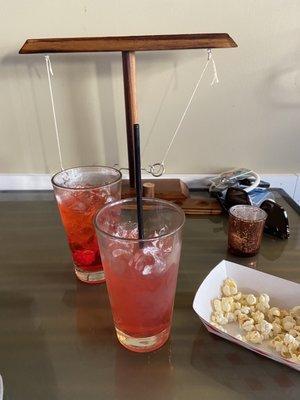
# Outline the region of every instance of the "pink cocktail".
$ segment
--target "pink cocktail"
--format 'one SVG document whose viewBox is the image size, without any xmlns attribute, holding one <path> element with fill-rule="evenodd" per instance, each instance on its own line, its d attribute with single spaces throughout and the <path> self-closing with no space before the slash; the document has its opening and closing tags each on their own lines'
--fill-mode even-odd
<svg viewBox="0 0 300 400">
<path fill-rule="evenodd" d="M 93 223 L 93 219 L 97 211 L 110 202 L 120 199 L 121 191 L 121 173 L 114 168 L 106 167 L 93 166 L 91 167 L 80 167 L 64 170 L 53 176 L 52 181 L 54 191 L 61 217 L 66 233 L 73 260 L 76 276 L 81 280 L 88 283 L 102 283 L 105 279 L 99 249 Z"/>
<path fill-rule="evenodd" d="M 136 220 L 136 204 L 135 199 L 127 199 L 108 205 L 98 212 L 95 218 L 95 222 L 106 280 L 117 336 L 122 345 L 131 350 L 138 352 L 145 352 L 155 350 L 164 344 L 169 337 L 181 250 L 181 233 L 185 218 L 181 209 L 172 203 L 156 199 L 143 199 L 144 219 L 144 239 L 139 241 Z"/>
</svg>

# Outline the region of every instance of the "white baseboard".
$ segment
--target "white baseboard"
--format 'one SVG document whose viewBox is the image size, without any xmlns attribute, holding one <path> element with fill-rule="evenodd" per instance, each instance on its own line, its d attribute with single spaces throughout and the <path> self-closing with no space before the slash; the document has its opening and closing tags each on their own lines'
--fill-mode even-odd
<svg viewBox="0 0 300 400">
<path fill-rule="evenodd" d="M 51 175 L 47 174 L 0 174 L 0 190 L 52 190 L 51 179 Z M 271 187 L 276 187 L 284 189 L 299 205 L 300 203 L 300 174 L 262 174 L 261 178 L 271 183 Z M 204 188 L 209 186 L 209 178 L 215 174 L 165 174 L 162 178 L 178 178 L 182 180 L 187 184 L 189 188 Z M 153 179 L 153 177 L 148 174 L 143 174 L 143 178 L 149 178 Z M 125 178 L 129 175 L 125 173 L 124 176 Z M 159 177 L 154 179 L 160 179 Z"/>
<path fill-rule="evenodd" d="M 47 174 L 0 174 L 0 190 L 52 190 L 51 179 L 51 175 Z"/>
</svg>

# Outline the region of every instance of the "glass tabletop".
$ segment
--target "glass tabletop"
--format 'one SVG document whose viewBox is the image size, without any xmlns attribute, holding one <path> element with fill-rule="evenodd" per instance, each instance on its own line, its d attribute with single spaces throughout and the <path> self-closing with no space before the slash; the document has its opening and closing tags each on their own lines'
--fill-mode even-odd
<svg viewBox="0 0 300 400">
<path fill-rule="evenodd" d="M 171 338 L 163 348 L 152 353 L 144 354 L 133 353 L 121 347 L 116 339 L 105 285 L 88 286 L 77 281 L 73 273 L 69 252 L 52 192 L 0 192 L 0 373 L 3 378 L 5 390 L 4 399 L 14 400 L 41 399 L 47 400 L 108 399 L 178 400 L 201 399 L 281 399 L 285 397 L 292 400 L 300 398 L 300 376 L 298 372 L 208 333 L 192 308 L 193 297 L 199 285 L 211 269 L 223 259 L 232 261 L 300 283 L 300 228 L 299 207 L 281 191 L 274 191 L 276 199 L 287 210 L 290 222 L 291 238 L 285 242 L 264 236 L 260 253 L 254 257 L 241 259 L 227 254 L 227 217 L 221 216 L 187 217 L 184 233 L 182 256 L 176 296 Z"/>
</svg>

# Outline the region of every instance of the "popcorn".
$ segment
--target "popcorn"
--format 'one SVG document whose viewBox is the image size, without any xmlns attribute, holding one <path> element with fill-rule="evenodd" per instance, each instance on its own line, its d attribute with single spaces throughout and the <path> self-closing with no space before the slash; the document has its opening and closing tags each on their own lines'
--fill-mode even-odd
<svg viewBox="0 0 300 400">
<path fill-rule="evenodd" d="M 227 323 L 237 322 L 241 330 L 245 332 L 245 336 L 239 334 L 235 336 L 238 340 L 255 344 L 261 344 L 264 340 L 282 356 L 296 362 L 300 362 L 300 306 L 296 306 L 290 310 L 270 306 L 270 297 L 265 293 L 261 294 L 257 297 L 253 294 L 244 294 L 238 291 L 237 283 L 232 279 L 227 278 L 221 288 L 222 296 L 213 300 L 212 305 L 213 311 L 211 317 L 211 324 L 221 331 L 228 333 L 224 327 Z"/>
<path fill-rule="evenodd" d="M 214 299 L 213 302 L 213 306 L 215 310 L 216 311 L 217 311 L 221 312 L 222 310 L 222 304 L 220 299 Z"/>
<path fill-rule="evenodd" d="M 225 296 L 228 296 L 235 295 L 238 293 L 237 286 L 236 282 L 232 279 L 228 278 L 229 279 L 226 279 L 222 287 L 222 291 Z"/>
<path fill-rule="evenodd" d="M 260 322 L 265 319 L 264 313 L 263 313 L 260 311 L 254 311 L 256 312 L 252 312 L 251 315 L 255 322 L 259 323 Z"/>
<path fill-rule="evenodd" d="M 263 334 L 269 335 L 271 332 L 273 327 L 271 323 L 267 322 L 266 320 L 262 320 L 259 324 L 256 325 L 257 330 L 259 331 Z"/>
<path fill-rule="evenodd" d="M 271 340 L 273 336 L 273 332 L 268 333 L 270 334 L 265 334 L 261 333 L 263 340 L 263 341 L 267 341 Z"/>
<path fill-rule="evenodd" d="M 246 299 L 247 297 L 247 295 L 243 294 L 242 293 L 240 300 L 241 305 L 246 305 L 247 307 L 248 304 Z"/>
<path fill-rule="evenodd" d="M 268 295 L 266 294 L 261 294 L 258 299 L 257 308 L 260 311 L 264 313 L 266 313 L 266 312 L 270 307 L 269 303 L 270 299 Z"/>
<path fill-rule="evenodd" d="M 237 294 L 233 296 L 233 299 L 238 301 L 239 300 L 241 299 L 242 295 L 242 293 L 241 292 L 237 292 Z"/>
<path fill-rule="evenodd" d="M 263 338 L 262 338 L 261 334 L 257 331 L 251 331 L 246 334 L 246 340 L 250 341 L 251 343 L 258 344 L 262 343 Z"/>
<path fill-rule="evenodd" d="M 291 315 L 295 318 L 297 325 L 300 325 L 300 306 L 295 306 L 295 307 L 291 309 Z"/>
<path fill-rule="evenodd" d="M 290 314 L 291 313 L 287 310 L 285 309 L 281 309 L 283 310 L 280 310 L 281 314 L 281 317 L 289 316 Z"/>
<path fill-rule="evenodd" d="M 300 335 L 300 325 L 296 325 L 298 326 L 294 326 L 294 329 L 298 331 Z"/>
<path fill-rule="evenodd" d="M 221 303 L 221 307 L 223 312 L 230 312 L 231 310 L 231 302 L 227 299 L 229 298 L 222 298 Z"/>
<path fill-rule="evenodd" d="M 293 362 L 300 362 L 300 354 L 297 354 L 293 353 L 291 359 Z"/>
<path fill-rule="evenodd" d="M 297 338 L 299 335 L 299 333 L 296 329 L 292 328 L 289 332 L 289 334 L 293 336 L 295 338 Z"/>
<path fill-rule="evenodd" d="M 284 341 L 279 341 L 275 342 L 274 346 L 276 351 L 280 353 L 281 353 L 281 352 L 285 346 L 283 342 Z"/>
<path fill-rule="evenodd" d="M 240 310 L 235 310 L 233 314 L 234 314 L 234 320 L 237 321 L 238 321 L 241 314 L 242 314 Z"/>
<path fill-rule="evenodd" d="M 228 319 L 228 323 L 234 322 L 235 318 L 234 314 L 231 312 L 226 313 L 224 314 L 225 318 L 226 318 Z"/>
<path fill-rule="evenodd" d="M 285 345 L 289 348 L 290 351 L 297 350 L 299 346 L 299 344 L 298 340 L 293 337 L 293 336 L 289 334 L 285 334 L 283 341 Z"/>
<path fill-rule="evenodd" d="M 249 319 L 247 320 L 241 325 L 242 329 L 243 329 L 248 332 L 253 331 L 254 329 L 254 321 L 253 319 Z"/>
<path fill-rule="evenodd" d="M 289 350 L 287 346 L 283 344 L 281 348 L 280 354 L 285 358 L 289 358 L 290 354 Z"/>
<path fill-rule="evenodd" d="M 235 338 L 241 341 L 246 342 L 245 336 L 244 338 L 242 335 L 238 334 L 234 336 L 236 337 Z"/>
<path fill-rule="evenodd" d="M 278 334 L 282 332 L 282 329 L 281 325 L 275 322 L 273 322 L 273 330 L 274 334 Z"/>
<path fill-rule="evenodd" d="M 256 298 L 253 294 L 249 294 L 246 296 L 246 300 L 248 304 L 248 305 L 253 306 L 257 302 Z"/>
<path fill-rule="evenodd" d="M 271 347 L 275 348 L 276 351 L 279 352 L 281 351 L 282 346 L 284 343 L 283 344 L 283 339 L 282 335 L 278 335 L 276 336 L 271 340 L 269 344 L 270 344 Z"/>
<path fill-rule="evenodd" d="M 258 299 L 258 302 L 264 306 L 267 307 L 265 306 L 269 305 L 270 297 L 266 294 L 261 294 Z"/>
<path fill-rule="evenodd" d="M 228 323 L 228 319 L 226 318 L 222 312 L 221 312 L 218 311 L 213 314 L 211 320 L 212 318 L 212 321 L 217 323 L 221 325 L 226 325 Z"/>
<path fill-rule="evenodd" d="M 259 302 L 257 305 L 257 310 L 262 311 L 260 312 L 266 313 L 270 307 L 270 305 L 268 304 L 264 304 Z"/>
<path fill-rule="evenodd" d="M 273 307 L 269 309 L 267 313 L 268 317 L 269 320 L 272 321 L 276 318 L 274 317 L 280 317 L 281 314 L 279 308 L 275 307 Z"/>
<path fill-rule="evenodd" d="M 242 324 L 250 319 L 251 318 L 247 315 L 242 313 L 240 315 L 239 313 L 238 321 L 240 326 L 240 328 Z"/>
<path fill-rule="evenodd" d="M 241 312 L 241 313 L 245 314 L 249 314 L 250 312 L 250 308 L 247 306 L 242 306 L 240 310 Z"/>
<path fill-rule="evenodd" d="M 282 325 L 285 330 L 288 331 L 293 328 L 296 324 L 296 323 L 293 317 L 289 316 L 285 316 L 282 320 Z"/>
</svg>

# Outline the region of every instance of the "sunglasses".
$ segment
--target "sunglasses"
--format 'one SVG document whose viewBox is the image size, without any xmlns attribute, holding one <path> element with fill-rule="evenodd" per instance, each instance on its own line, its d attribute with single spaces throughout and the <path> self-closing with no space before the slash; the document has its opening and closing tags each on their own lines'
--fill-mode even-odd
<svg viewBox="0 0 300 400">
<path fill-rule="evenodd" d="M 267 218 L 265 224 L 264 233 L 277 237 L 281 239 L 288 239 L 290 235 L 289 228 L 289 223 L 287 213 L 280 205 L 273 200 L 267 199 L 260 204 L 260 208 L 264 210 L 267 214 Z M 229 187 L 224 197 L 218 192 L 217 197 L 222 207 L 225 211 L 227 213 L 232 206 L 239 205 L 252 205 L 251 199 L 249 195 L 245 190 L 239 188 Z"/>
</svg>

